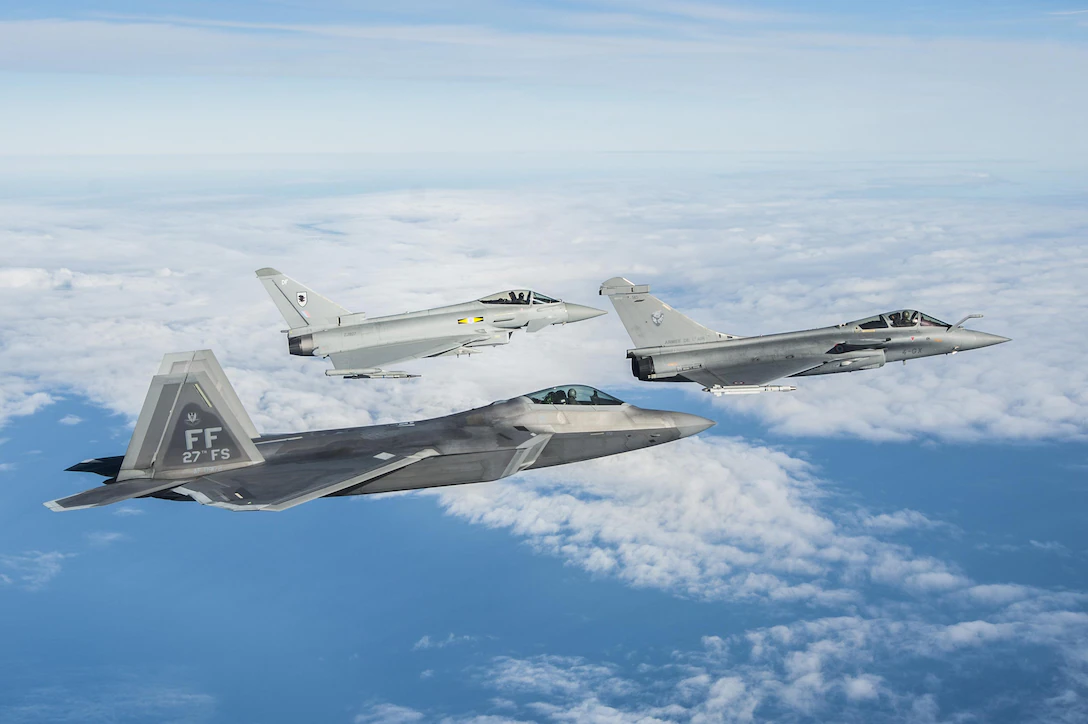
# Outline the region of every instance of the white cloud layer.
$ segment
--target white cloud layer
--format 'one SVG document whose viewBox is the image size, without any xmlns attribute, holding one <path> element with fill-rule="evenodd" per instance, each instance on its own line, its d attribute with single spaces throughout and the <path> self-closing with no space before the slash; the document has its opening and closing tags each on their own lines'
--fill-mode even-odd
<svg viewBox="0 0 1088 724">
<path fill-rule="evenodd" d="M 146 380 L 163 351 L 213 345 L 253 414 L 264 429 L 293 429 L 439 414 L 557 383 L 581 380 L 611 388 L 649 390 L 631 378 L 622 353 L 630 343 L 614 315 L 529 336 L 517 334 L 513 344 L 470 360 L 435 360 L 415 365 L 426 376 L 417 382 L 337 383 L 321 376 L 322 362 L 286 357 L 278 316 L 251 273 L 259 266 L 275 265 L 351 308 L 377 315 L 455 302 L 513 285 L 529 285 L 576 301 L 602 303 L 595 293 L 599 281 L 618 273 L 652 285 L 664 298 L 703 323 L 734 333 L 756 334 L 831 324 L 908 305 L 947 319 L 983 309 L 988 315 L 981 328 L 1014 338 L 1008 345 L 868 372 L 800 380 L 798 393 L 718 400 L 720 407 L 753 415 L 785 434 L 900 440 L 929 436 L 970 440 L 1080 439 L 1088 428 L 1088 368 L 1069 361 L 1088 358 L 1088 311 L 1081 290 L 1088 277 L 1079 231 L 1088 221 L 1084 208 L 1002 199 L 867 198 L 882 186 L 914 188 L 946 183 L 959 192 L 978 190 L 999 179 L 919 173 L 889 180 L 854 171 L 826 174 L 821 194 L 805 190 L 812 177 L 779 188 L 753 175 L 738 182 L 676 183 L 668 192 L 647 183 L 590 183 L 518 190 L 412 191 L 300 200 L 178 196 L 139 203 L 10 201 L 0 204 L 0 230 L 7 254 L 0 270 L 0 304 L 33 311 L 0 320 L 4 354 L 0 361 L 0 420 L 41 409 L 59 389 L 70 389 L 131 415 L 139 408 Z"/>
</svg>

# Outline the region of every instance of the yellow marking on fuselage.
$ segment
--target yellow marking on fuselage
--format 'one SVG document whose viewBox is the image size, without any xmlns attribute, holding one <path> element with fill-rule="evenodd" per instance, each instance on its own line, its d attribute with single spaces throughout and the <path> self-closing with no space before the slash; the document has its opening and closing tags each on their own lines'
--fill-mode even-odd
<svg viewBox="0 0 1088 724">
<path fill-rule="evenodd" d="M 484 319 L 481 315 L 477 317 L 457 319 L 457 324 L 465 324 L 480 323 L 484 321 Z"/>
</svg>

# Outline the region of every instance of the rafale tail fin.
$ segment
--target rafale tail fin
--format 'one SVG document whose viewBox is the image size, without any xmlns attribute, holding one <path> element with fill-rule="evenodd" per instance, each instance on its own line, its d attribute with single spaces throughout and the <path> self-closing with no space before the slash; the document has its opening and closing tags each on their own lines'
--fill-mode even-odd
<svg viewBox="0 0 1088 724">
<path fill-rule="evenodd" d="M 335 325 L 341 316 L 349 316 L 351 312 L 273 268 L 262 268 L 255 272 L 291 329 L 302 327 Z"/>
<path fill-rule="evenodd" d="M 615 277 L 604 282 L 598 293 L 609 297 L 636 347 L 641 348 L 703 343 L 736 338 L 735 336 L 716 332 L 696 322 L 649 293 L 649 285 L 637 285 L 623 277 Z"/>
</svg>

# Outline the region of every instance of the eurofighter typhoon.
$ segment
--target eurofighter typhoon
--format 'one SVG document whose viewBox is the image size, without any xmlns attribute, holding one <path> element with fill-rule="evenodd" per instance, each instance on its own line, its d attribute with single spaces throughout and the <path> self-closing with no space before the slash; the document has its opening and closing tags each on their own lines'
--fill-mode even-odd
<svg viewBox="0 0 1088 724">
<path fill-rule="evenodd" d="M 636 347 L 628 351 L 633 375 L 642 381 L 698 383 L 715 395 L 796 390 L 793 386 L 767 384 L 778 379 L 831 374 L 880 368 L 888 362 L 961 352 L 1003 343 L 1009 338 L 963 328 L 963 323 L 982 314 L 970 314 L 955 324 L 948 324 L 916 310 L 904 309 L 823 328 L 750 337 L 744 337 L 716 332 L 685 316 L 649 293 L 649 286 L 636 284 L 617 276 L 604 282 L 598 292 L 609 297 Z"/>
<path fill-rule="evenodd" d="M 348 378 L 402 378 L 419 376 L 396 370 L 386 370 L 385 366 L 420 358 L 473 354 L 485 347 L 508 344 L 515 330 L 523 329 L 531 334 L 551 325 L 582 321 L 605 314 L 602 310 L 562 301 L 527 289 L 508 290 L 465 303 L 425 310 L 368 319 L 364 313 L 352 313 L 274 269 L 264 267 L 256 273 L 287 323 L 288 347 L 291 355 L 328 357 L 334 366 L 326 375 Z"/>
<path fill-rule="evenodd" d="M 477 409 L 430 420 L 335 430 L 259 435 L 211 351 L 167 354 L 152 381 L 125 455 L 85 460 L 67 470 L 104 475 L 106 484 L 44 505 L 56 511 L 83 509 L 144 497 L 191 501 L 234 511 L 281 511 L 321 497 L 356 495 L 498 480 L 522 471 L 586 460 L 666 443 L 701 432 L 715 423 L 686 413 L 640 409 L 585 385 L 564 385 L 501 401 Z"/>
</svg>

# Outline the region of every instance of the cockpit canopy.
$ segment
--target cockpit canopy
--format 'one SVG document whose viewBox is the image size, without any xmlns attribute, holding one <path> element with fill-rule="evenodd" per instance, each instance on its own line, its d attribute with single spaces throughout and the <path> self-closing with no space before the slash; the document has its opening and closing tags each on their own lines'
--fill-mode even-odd
<svg viewBox="0 0 1088 724">
<path fill-rule="evenodd" d="M 546 389 L 526 395 L 531 401 L 537 404 L 572 405 L 623 405 L 622 401 L 606 393 L 585 385 L 563 385 Z"/>
<path fill-rule="evenodd" d="M 865 330 L 912 327 L 918 326 L 929 327 L 949 327 L 950 325 L 935 318 L 914 310 L 904 309 L 868 318 L 854 322 L 853 325 Z"/>
<path fill-rule="evenodd" d="M 510 290 L 493 294 L 480 299 L 479 301 L 486 304 L 530 305 L 531 304 L 550 304 L 557 303 L 559 300 L 551 298 L 545 295 L 525 289 L 518 290 Z"/>
</svg>

